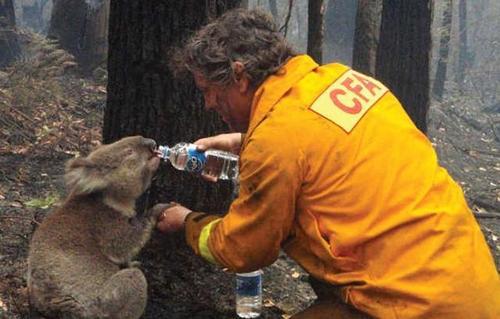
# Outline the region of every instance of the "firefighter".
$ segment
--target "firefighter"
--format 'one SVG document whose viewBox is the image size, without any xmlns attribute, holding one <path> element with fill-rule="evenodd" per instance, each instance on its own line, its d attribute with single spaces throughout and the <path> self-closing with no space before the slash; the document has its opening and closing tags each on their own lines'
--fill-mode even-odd
<svg viewBox="0 0 500 319">
<path fill-rule="evenodd" d="M 203 94 L 207 110 L 215 110 L 234 132 L 195 141 L 201 150 L 214 147 L 240 154 L 240 193 L 223 217 L 193 211 L 179 204 L 166 209 L 159 219 L 157 227 L 166 233 L 185 228 L 186 239 L 194 251 L 208 261 L 235 272 L 248 272 L 273 264 L 282 249 L 308 272 L 318 297 L 317 302 L 292 318 L 360 318 L 364 317 L 393 318 L 500 318 L 500 280 L 490 252 L 478 225 L 465 200 L 461 188 L 438 163 L 435 151 L 426 136 L 417 129 L 396 98 L 381 82 L 337 63 L 320 66 L 308 56 L 296 54 L 277 30 L 268 15 L 260 11 L 236 9 L 226 13 L 194 34 L 173 60 L 176 74 L 188 71 Z"/>
</svg>

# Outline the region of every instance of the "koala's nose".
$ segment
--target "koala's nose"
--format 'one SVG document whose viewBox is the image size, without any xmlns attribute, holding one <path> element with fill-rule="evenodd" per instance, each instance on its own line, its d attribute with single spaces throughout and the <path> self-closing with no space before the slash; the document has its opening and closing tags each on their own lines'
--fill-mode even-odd
<svg viewBox="0 0 500 319">
<path fill-rule="evenodd" d="M 143 142 L 143 144 L 149 148 L 149 149 L 154 150 L 156 149 L 156 145 L 157 145 L 155 141 L 153 139 L 145 138 Z"/>
</svg>

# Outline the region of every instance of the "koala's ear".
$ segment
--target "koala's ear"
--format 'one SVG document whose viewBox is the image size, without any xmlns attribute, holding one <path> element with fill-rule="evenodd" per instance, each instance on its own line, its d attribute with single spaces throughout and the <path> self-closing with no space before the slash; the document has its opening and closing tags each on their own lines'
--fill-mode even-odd
<svg viewBox="0 0 500 319">
<path fill-rule="evenodd" d="M 65 183 L 68 191 L 72 191 L 76 195 L 82 195 L 89 194 L 103 190 L 108 186 L 108 183 L 96 165 L 90 160 L 86 158 L 76 158 L 69 161 L 66 165 Z"/>
</svg>

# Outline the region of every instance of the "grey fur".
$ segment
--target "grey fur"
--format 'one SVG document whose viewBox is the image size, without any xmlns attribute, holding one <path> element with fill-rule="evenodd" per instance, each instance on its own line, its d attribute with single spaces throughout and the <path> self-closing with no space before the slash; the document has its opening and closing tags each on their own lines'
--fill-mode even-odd
<svg viewBox="0 0 500 319">
<path fill-rule="evenodd" d="M 130 267 L 133 258 L 149 239 L 158 215 L 165 207 L 156 208 L 141 216 L 137 216 L 134 209 L 136 199 L 149 187 L 153 176 L 158 167 L 159 159 L 153 155 L 154 141 L 139 136 L 125 138 L 112 144 L 100 146 L 87 157 L 74 159 L 68 162 L 66 169 L 66 179 L 69 195 L 61 207 L 47 217 L 34 233 L 30 246 L 28 262 L 28 287 L 32 306 L 42 314 L 51 318 L 114 318 L 126 319 L 139 318 L 144 311 L 147 298 L 147 284 L 143 273 L 137 268 Z"/>
</svg>

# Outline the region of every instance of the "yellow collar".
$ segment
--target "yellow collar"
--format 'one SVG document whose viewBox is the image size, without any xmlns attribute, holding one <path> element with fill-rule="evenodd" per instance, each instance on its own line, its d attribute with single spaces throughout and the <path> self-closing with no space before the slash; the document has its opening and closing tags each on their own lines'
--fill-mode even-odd
<svg viewBox="0 0 500 319">
<path fill-rule="evenodd" d="M 312 58 L 307 55 L 300 55 L 292 58 L 280 69 L 274 74 L 267 78 L 256 91 L 253 99 L 249 125 L 243 146 L 247 143 L 248 139 L 253 131 L 264 118 L 265 116 L 287 91 L 307 74 L 319 66 Z"/>
</svg>

